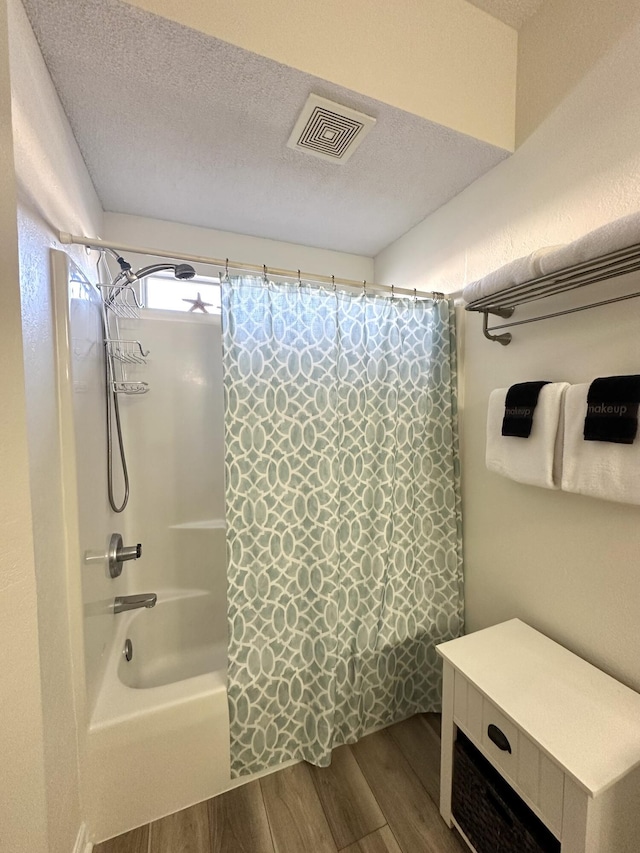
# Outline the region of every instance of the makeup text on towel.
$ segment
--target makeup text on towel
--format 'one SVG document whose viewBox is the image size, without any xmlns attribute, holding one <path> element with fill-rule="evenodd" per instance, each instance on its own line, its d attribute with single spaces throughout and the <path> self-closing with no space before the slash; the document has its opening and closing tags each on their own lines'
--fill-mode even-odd
<svg viewBox="0 0 640 853">
<path fill-rule="evenodd" d="M 640 376 L 635 375 L 598 378 L 591 383 L 587 396 L 587 413 L 584 424 L 584 439 L 590 441 L 599 441 L 624 444 L 632 444 L 636 436 L 638 427 L 638 411 L 640 400 Z"/>
<path fill-rule="evenodd" d="M 505 412 L 502 425 L 501 435 L 528 438 L 531 433 L 534 415 L 540 391 L 543 386 L 551 383 L 547 380 L 514 384 L 509 388 L 505 400 Z"/>
</svg>

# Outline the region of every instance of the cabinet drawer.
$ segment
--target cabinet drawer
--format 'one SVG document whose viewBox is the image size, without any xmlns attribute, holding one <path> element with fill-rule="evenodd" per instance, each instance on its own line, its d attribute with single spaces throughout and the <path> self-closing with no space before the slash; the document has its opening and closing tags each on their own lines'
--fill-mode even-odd
<svg viewBox="0 0 640 853">
<path fill-rule="evenodd" d="M 500 712 L 492 703 L 485 699 L 483 704 L 481 745 L 487 756 L 498 769 L 512 782 L 516 782 L 518 765 L 518 728 Z"/>
<path fill-rule="evenodd" d="M 481 745 L 487 756 L 495 766 L 555 835 L 559 838 L 561 834 L 563 808 L 564 774 L 522 731 L 509 720 L 489 701 L 485 699 L 483 705 L 483 724 Z"/>
<path fill-rule="evenodd" d="M 479 748 L 534 812 L 559 839 L 561 834 L 564 791 L 564 772 L 544 754 L 531 739 L 503 714 L 497 706 L 487 699 L 457 671 L 454 680 L 454 720 Z"/>
</svg>

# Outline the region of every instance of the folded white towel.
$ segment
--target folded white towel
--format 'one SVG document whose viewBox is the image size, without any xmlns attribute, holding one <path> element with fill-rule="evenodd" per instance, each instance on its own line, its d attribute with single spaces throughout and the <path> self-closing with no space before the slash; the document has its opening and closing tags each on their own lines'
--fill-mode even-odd
<svg viewBox="0 0 640 853">
<path fill-rule="evenodd" d="M 562 246 L 548 246 L 539 249 L 529 255 L 518 258 L 490 273 L 481 279 L 467 285 L 463 290 L 463 298 L 468 303 L 483 297 L 492 295 L 516 285 L 521 284 L 540 275 L 542 261 L 547 255 L 555 253 Z"/>
<path fill-rule="evenodd" d="M 614 251 L 626 248 L 640 241 L 640 211 L 606 224 L 590 232 L 552 253 L 541 258 L 540 265 L 542 274 L 550 274 L 564 268 L 588 261 Z"/>
<path fill-rule="evenodd" d="M 630 445 L 596 441 L 585 441 L 583 437 L 584 423 L 587 411 L 587 396 L 590 384 L 582 384 L 569 387 L 565 396 L 564 411 L 564 455 L 562 475 L 562 490 L 608 500 L 632 504 L 640 504 L 640 439 Z"/>
<path fill-rule="evenodd" d="M 562 466 L 562 428 L 563 396 L 569 385 L 565 383 L 551 383 L 541 388 L 533 419 L 531 434 L 528 438 L 501 435 L 507 389 L 494 389 L 489 398 L 487 425 L 486 463 L 488 469 L 519 482 L 551 489 L 560 489 Z"/>
</svg>

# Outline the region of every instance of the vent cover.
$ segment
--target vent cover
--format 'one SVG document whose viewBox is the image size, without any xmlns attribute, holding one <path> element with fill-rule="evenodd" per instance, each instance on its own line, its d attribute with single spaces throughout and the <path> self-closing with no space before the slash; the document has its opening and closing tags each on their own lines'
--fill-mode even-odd
<svg viewBox="0 0 640 853">
<path fill-rule="evenodd" d="M 344 164 L 351 156 L 375 123 L 376 119 L 318 96 L 310 94 L 287 143 L 289 147 L 337 164 Z"/>
</svg>

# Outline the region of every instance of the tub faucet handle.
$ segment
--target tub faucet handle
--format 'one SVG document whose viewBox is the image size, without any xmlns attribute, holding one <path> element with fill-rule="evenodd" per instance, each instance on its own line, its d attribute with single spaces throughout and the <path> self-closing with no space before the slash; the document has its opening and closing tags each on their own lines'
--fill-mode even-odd
<svg viewBox="0 0 640 853">
<path fill-rule="evenodd" d="M 110 575 L 113 579 L 119 577 L 122 571 L 124 561 L 139 559 L 142 553 L 142 544 L 140 543 L 134 546 L 124 546 L 122 536 L 118 532 L 111 535 L 108 552 L 108 562 Z"/>
<path fill-rule="evenodd" d="M 141 557 L 142 551 L 142 544 L 140 543 L 134 546 L 119 547 L 117 554 L 120 560 L 123 561 L 138 559 Z"/>
</svg>

